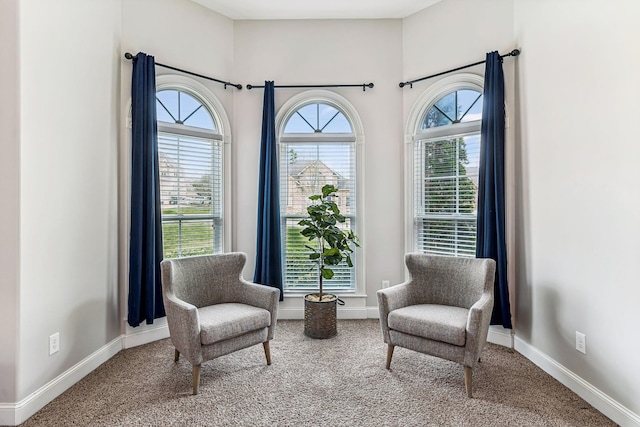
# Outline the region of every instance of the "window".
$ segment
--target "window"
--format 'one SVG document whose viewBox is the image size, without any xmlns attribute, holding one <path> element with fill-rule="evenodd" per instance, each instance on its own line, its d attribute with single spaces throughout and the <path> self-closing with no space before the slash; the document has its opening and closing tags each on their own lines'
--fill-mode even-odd
<svg viewBox="0 0 640 427">
<path fill-rule="evenodd" d="M 156 105 L 158 122 L 160 190 L 161 202 L 164 257 L 170 258 L 219 253 L 223 251 L 223 150 L 224 146 L 219 124 L 211 110 L 197 94 L 182 88 L 169 88 L 159 89 L 156 94 Z"/>
<path fill-rule="evenodd" d="M 480 132 L 483 95 L 480 88 L 475 87 L 469 88 L 465 87 L 441 92 L 433 101 L 426 104 L 422 114 L 419 118 L 413 138 L 413 250 L 428 254 L 468 257 L 475 257 L 478 175 L 480 147 Z"/>
<path fill-rule="evenodd" d="M 316 290 L 318 281 L 317 273 L 309 259 L 309 250 L 304 246 L 311 243 L 300 234 L 301 228 L 297 223 L 307 215 L 306 208 L 310 202 L 309 196 L 320 193 L 323 185 L 332 184 L 339 189 L 336 202 L 341 212 L 347 219 L 342 227 L 352 229 L 357 235 L 357 156 L 358 152 L 354 127 L 343 107 L 336 102 L 325 99 L 321 100 L 307 99 L 286 112 L 279 136 L 282 236 L 283 247 L 284 285 L 285 291 L 307 290 Z M 356 291 L 357 253 L 354 259 L 355 268 L 350 268 L 345 264 L 333 269 L 335 274 L 333 279 L 323 281 L 325 289 L 335 291 Z"/>
</svg>

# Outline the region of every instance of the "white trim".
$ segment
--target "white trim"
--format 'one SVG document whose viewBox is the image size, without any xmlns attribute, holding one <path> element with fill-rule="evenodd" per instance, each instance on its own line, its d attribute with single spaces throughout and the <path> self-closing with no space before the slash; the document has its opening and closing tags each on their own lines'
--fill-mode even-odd
<svg viewBox="0 0 640 427">
<path fill-rule="evenodd" d="M 232 150 L 230 145 L 232 140 L 231 125 L 226 110 L 221 102 L 208 87 L 193 79 L 182 75 L 168 74 L 163 74 L 156 77 L 156 91 L 170 88 L 179 89 L 188 93 L 203 103 L 208 109 L 213 116 L 219 126 L 218 132 L 222 135 L 223 143 L 223 169 L 222 173 L 223 181 L 223 193 L 222 198 L 223 204 L 222 217 L 224 230 L 223 235 L 223 251 L 228 252 L 232 250 L 233 233 L 232 186 L 231 154 Z"/>
<path fill-rule="evenodd" d="M 337 319 L 367 319 L 369 309 L 366 307 L 346 308 L 338 306 L 337 311 Z M 301 308 L 284 308 L 278 310 L 278 320 L 304 320 L 304 307 Z"/>
<path fill-rule="evenodd" d="M 405 152 L 405 176 L 404 180 L 405 208 L 404 220 L 405 228 L 405 253 L 416 251 L 413 234 L 414 220 L 413 214 L 414 208 L 413 182 L 414 166 L 414 135 L 420 137 L 426 132 L 420 130 L 420 120 L 437 99 L 446 94 L 455 90 L 471 89 L 483 92 L 484 77 L 469 73 L 459 73 L 441 79 L 431 85 L 419 96 L 410 110 L 405 126 L 404 148 Z M 476 126 L 474 121 L 472 125 L 461 123 L 453 126 L 459 126 L 462 131 L 469 130 L 469 126 Z M 427 132 L 432 136 L 442 133 L 437 130 Z M 450 125 L 446 129 L 453 129 Z"/>
<path fill-rule="evenodd" d="M 379 319 L 379 307 L 377 306 L 368 306 L 366 307 L 367 311 L 367 318 L 370 319 Z"/>
<path fill-rule="evenodd" d="M 298 135 L 286 134 L 286 136 L 281 136 L 278 141 L 287 143 L 292 142 L 306 142 L 315 143 L 319 140 L 316 134 L 302 134 Z M 328 135 L 323 135 L 322 141 L 333 142 L 356 142 L 356 137 L 352 134 L 330 134 Z"/>
<path fill-rule="evenodd" d="M 542 369 L 547 373 L 577 394 L 591 405 L 613 421 L 621 426 L 630 426 L 640 427 L 640 415 L 634 413 L 629 409 L 606 394 L 544 353 L 516 336 L 515 341 L 515 350 Z"/>
<path fill-rule="evenodd" d="M 286 101 L 278 110 L 276 117 L 276 131 L 278 147 L 283 136 L 284 125 L 291 114 L 306 104 L 317 102 L 324 103 L 332 106 L 344 114 L 353 127 L 351 136 L 355 136 L 356 186 L 356 210 L 357 214 L 355 234 L 359 237 L 361 241 L 367 241 L 364 233 L 366 220 L 364 199 L 365 187 L 365 173 L 364 144 L 365 140 L 364 133 L 364 127 L 356 109 L 346 98 L 334 92 L 327 90 L 309 90 L 298 93 Z M 365 264 L 366 260 L 363 246 L 356 249 L 356 294 L 366 294 Z"/>
<path fill-rule="evenodd" d="M 416 132 L 413 136 L 413 142 L 422 141 L 431 141 L 440 139 L 444 137 L 447 139 L 466 136 L 472 134 L 479 134 L 481 131 L 481 121 L 471 121 L 448 126 L 442 126 Z M 453 128 L 456 131 L 452 131 Z"/>
<path fill-rule="evenodd" d="M 212 140 L 221 141 L 223 140 L 223 136 L 215 132 L 212 132 L 208 130 L 192 127 L 185 125 L 180 125 L 173 123 L 169 123 L 157 121 L 157 127 L 158 133 L 170 133 L 174 134 L 177 133 L 181 135 L 186 135 L 192 137 Z"/>
<path fill-rule="evenodd" d="M 154 324 L 150 325 L 142 324 L 135 328 L 132 327 L 127 324 L 125 329 L 125 333 L 122 337 L 123 341 L 123 349 L 126 349 L 146 344 L 163 339 L 168 338 L 169 336 L 169 331 L 166 317 L 158 319 L 155 319 Z M 126 324 L 126 319 L 124 319 L 124 320 Z"/>
<path fill-rule="evenodd" d="M 53 379 L 25 398 L 14 404 L 0 403 L 0 425 L 17 425 L 22 423 L 79 381 L 118 353 L 122 348 L 122 338 L 119 336 L 64 372 Z"/>
<path fill-rule="evenodd" d="M 460 90 L 469 89 L 478 91 L 482 94 L 483 90 L 484 78 L 480 75 L 469 73 L 459 73 L 441 79 L 430 86 L 421 94 L 415 102 L 410 111 L 408 119 L 405 125 L 405 135 L 412 136 L 420 131 L 420 120 L 437 99 L 446 94 L 455 90 Z"/>
<path fill-rule="evenodd" d="M 487 338 L 488 342 L 499 345 L 509 348 L 513 349 L 514 345 L 514 335 L 512 330 L 506 329 L 500 326 L 490 326 Z"/>
<path fill-rule="evenodd" d="M 354 106 L 344 97 L 334 92 L 326 90 L 311 90 L 301 92 L 293 96 L 280 107 L 276 116 L 276 125 L 278 140 L 282 136 L 283 126 L 285 121 L 291 114 L 304 105 L 309 103 L 318 102 L 325 103 L 334 107 L 344 114 L 354 128 L 353 133 L 356 138 L 356 144 L 360 144 L 364 142 L 364 128 L 358 113 Z"/>
<path fill-rule="evenodd" d="M 231 126 L 224 107 L 211 90 L 199 82 L 191 78 L 182 75 L 166 74 L 156 76 L 156 90 L 159 91 L 165 89 L 179 89 L 190 94 L 198 100 L 203 102 L 216 121 L 220 128 L 218 132 L 225 137 L 225 141 L 231 138 Z"/>
</svg>

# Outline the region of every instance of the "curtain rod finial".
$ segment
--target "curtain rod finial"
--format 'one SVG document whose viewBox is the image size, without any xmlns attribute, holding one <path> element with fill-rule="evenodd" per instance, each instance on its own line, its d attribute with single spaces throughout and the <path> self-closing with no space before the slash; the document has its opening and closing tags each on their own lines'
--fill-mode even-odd
<svg viewBox="0 0 640 427">
<path fill-rule="evenodd" d="M 510 52 L 511 57 L 512 56 L 518 56 L 520 54 L 520 50 L 519 49 L 515 49 Z"/>
<path fill-rule="evenodd" d="M 133 60 L 134 58 L 134 57 L 131 53 L 127 52 L 124 55 L 125 58 L 129 60 Z"/>
</svg>

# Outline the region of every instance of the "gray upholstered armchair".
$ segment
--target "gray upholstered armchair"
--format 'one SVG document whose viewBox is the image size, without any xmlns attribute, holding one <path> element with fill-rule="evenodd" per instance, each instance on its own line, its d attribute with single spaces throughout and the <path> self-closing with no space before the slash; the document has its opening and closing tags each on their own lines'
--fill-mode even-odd
<svg viewBox="0 0 640 427">
<path fill-rule="evenodd" d="M 278 289 L 246 282 L 242 277 L 242 272 L 247 256 L 243 253 L 227 253 L 225 254 L 191 257 L 176 259 L 167 259 L 161 262 L 163 297 L 171 340 L 175 348 L 175 361 L 177 362 L 181 353 L 192 365 L 193 394 L 198 394 L 200 375 L 200 365 L 204 362 L 259 343 L 263 343 L 267 364 L 271 364 L 269 342 L 274 336 L 277 318 L 279 295 Z"/>
<path fill-rule="evenodd" d="M 490 259 L 479 259 L 433 256 L 415 253 L 405 254 L 405 262 L 410 275 L 405 283 L 377 291 L 381 325 L 384 342 L 388 344 L 386 366 L 389 370 L 394 347 L 398 346 L 463 364 L 466 389 L 468 397 L 472 397 L 472 370 L 478 362 L 487 337 L 494 299 L 493 291 L 495 271 L 495 261 Z"/>
</svg>

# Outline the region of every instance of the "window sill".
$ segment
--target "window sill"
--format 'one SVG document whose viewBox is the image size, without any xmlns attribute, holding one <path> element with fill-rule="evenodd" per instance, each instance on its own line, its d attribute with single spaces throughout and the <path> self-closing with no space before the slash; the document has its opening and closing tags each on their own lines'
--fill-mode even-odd
<svg viewBox="0 0 640 427">
<path fill-rule="evenodd" d="M 366 294 L 358 293 L 355 291 L 334 291 L 328 290 L 322 292 L 325 294 L 334 294 L 341 298 L 366 298 L 367 296 Z M 317 293 L 317 290 L 293 291 L 289 291 L 285 290 L 283 294 L 285 299 L 300 298 L 305 295 L 313 293 Z"/>
</svg>

